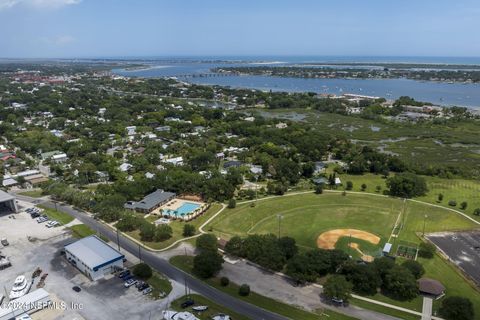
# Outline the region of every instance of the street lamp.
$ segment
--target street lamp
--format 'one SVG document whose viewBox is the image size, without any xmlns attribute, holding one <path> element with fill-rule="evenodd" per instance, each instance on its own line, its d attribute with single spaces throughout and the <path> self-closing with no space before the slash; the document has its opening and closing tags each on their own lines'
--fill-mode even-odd
<svg viewBox="0 0 480 320">
<path fill-rule="evenodd" d="M 281 230 L 281 220 L 283 219 L 283 215 L 279 214 L 277 215 L 278 221 L 278 238 L 280 238 Z"/>
</svg>

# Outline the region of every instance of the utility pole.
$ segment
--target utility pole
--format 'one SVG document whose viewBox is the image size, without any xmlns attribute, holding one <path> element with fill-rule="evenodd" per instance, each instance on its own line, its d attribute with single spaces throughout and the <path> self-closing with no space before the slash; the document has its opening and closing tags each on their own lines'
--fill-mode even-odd
<svg viewBox="0 0 480 320">
<path fill-rule="evenodd" d="M 281 220 L 283 219 L 283 215 L 279 214 L 277 215 L 278 221 L 278 238 L 280 238 L 281 232 Z"/>
<path fill-rule="evenodd" d="M 117 227 L 116 232 L 117 241 L 118 251 L 120 251 L 119 235 L 119 231 Z"/>
<path fill-rule="evenodd" d="M 425 214 L 424 216 L 424 220 L 423 227 L 422 236 L 426 235 L 425 234 L 426 220 L 428 216 Z"/>
</svg>

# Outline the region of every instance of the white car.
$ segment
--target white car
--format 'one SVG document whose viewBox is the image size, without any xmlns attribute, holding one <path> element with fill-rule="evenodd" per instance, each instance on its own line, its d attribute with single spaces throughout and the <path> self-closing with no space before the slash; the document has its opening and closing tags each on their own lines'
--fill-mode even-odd
<svg viewBox="0 0 480 320">
<path fill-rule="evenodd" d="M 55 227 L 59 225 L 60 225 L 58 221 L 52 220 L 54 221 L 49 221 L 46 225 L 48 228 Z"/>
<path fill-rule="evenodd" d="M 138 281 L 134 279 L 131 279 L 127 280 L 124 284 L 125 288 L 128 288 L 136 284 L 137 282 Z"/>
</svg>

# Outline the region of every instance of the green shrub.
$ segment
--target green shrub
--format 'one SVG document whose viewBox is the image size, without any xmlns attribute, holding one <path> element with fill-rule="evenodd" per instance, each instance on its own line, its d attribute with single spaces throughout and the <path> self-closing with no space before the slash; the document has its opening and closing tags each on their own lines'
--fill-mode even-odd
<svg viewBox="0 0 480 320">
<path fill-rule="evenodd" d="M 145 263 L 140 263 L 135 266 L 133 270 L 133 274 L 139 278 L 143 279 L 147 279 L 151 277 L 152 275 L 152 270 L 150 266 Z"/>
<path fill-rule="evenodd" d="M 222 277 L 220 280 L 220 282 L 221 286 L 225 287 L 229 285 L 230 281 L 228 277 Z"/>
<path fill-rule="evenodd" d="M 238 293 L 240 294 L 238 295 L 244 296 L 248 296 L 250 293 L 250 289 L 249 285 L 245 284 L 242 284 L 239 288 Z"/>
</svg>

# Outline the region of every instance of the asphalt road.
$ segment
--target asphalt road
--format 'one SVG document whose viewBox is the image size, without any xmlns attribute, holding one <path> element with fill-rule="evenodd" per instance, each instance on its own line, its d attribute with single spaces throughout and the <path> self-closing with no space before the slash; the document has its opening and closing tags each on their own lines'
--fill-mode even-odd
<svg viewBox="0 0 480 320">
<path fill-rule="evenodd" d="M 142 260 L 156 270 L 162 273 L 171 279 L 181 283 L 186 283 L 190 289 L 211 300 L 238 313 L 255 320 L 285 320 L 290 319 L 283 316 L 270 312 L 226 294 L 208 285 L 177 268 L 173 266 L 167 261 L 144 249 L 139 249 L 139 245 L 127 238 L 119 234 L 118 238 L 121 248 L 129 252 Z M 72 208 L 68 206 L 57 204 L 57 209 L 65 212 L 76 218 L 112 241 L 117 243 L 117 233 L 110 228 L 97 221 L 88 215 Z M 26 196 L 16 195 L 18 199 L 33 203 L 41 203 L 48 207 L 55 208 L 55 204 L 50 201 L 44 201 Z"/>
</svg>

